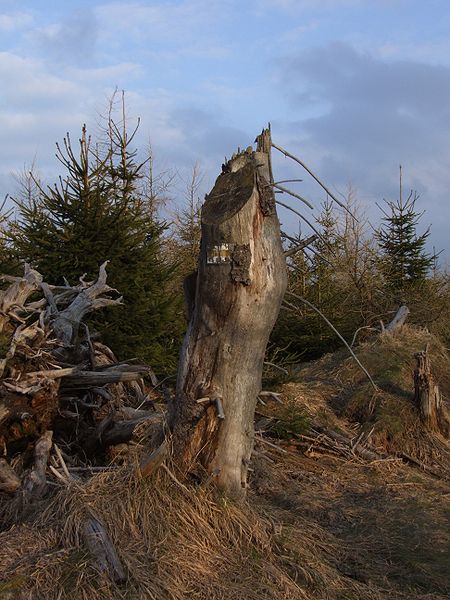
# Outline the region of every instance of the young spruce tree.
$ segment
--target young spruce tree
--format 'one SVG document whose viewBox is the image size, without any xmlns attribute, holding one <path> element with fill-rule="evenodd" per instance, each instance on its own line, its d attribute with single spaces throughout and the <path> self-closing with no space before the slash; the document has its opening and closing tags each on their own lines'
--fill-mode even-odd
<svg viewBox="0 0 450 600">
<path fill-rule="evenodd" d="M 103 151 L 93 144 L 84 126 L 79 144 L 79 154 L 75 153 L 69 135 L 65 138 L 63 147 L 57 144 L 57 156 L 66 172 L 53 187 L 38 186 L 38 196 L 17 201 L 19 215 L 11 230 L 10 236 L 16 255 L 20 260 L 29 262 L 42 273 L 46 281 L 57 283 L 65 278 L 71 283 L 76 283 L 85 272 L 88 279 L 95 279 L 100 264 L 109 259 L 108 282 L 122 294 L 124 303 L 123 307 L 110 309 L 94 321 L 103 338 L 121 358 L 136 357 L 149 363 L 160 373 L 169 373 L 175 370 L 182 325 L 180 308 L 175 297 L 167 291 L 174 270 L 164 252 L 163 235 L 166 225 L 158 221 L 150 207 L 151 200 L 141 194 L 139 185 L 143 164 L 136 163 L 136 152 L 130 148 L 136 131 L 128 137 L 125 125 L 125 117 L 119 127 L 110 116 L 108 123 L 108 139 Z"/>
<path fill-rule="evenodd" d="M 402 192 L 402 181 L 400 168 L 400 189 L 399 198 L 395 201 L 386 201 L 387 210 L 381 209 L 384 215 L 382 224 L 377 233 L 377 239 L 382 254 L 381 261 L 381 270 L 384 276 L 387 290 L 392 293 L 396 301 L 400 302 L 407 301 L 402 296 L 419 284 L 424 283 L 436 257 L 429 254 L 425 251 L 425 245 L 430 233 L 430 227 L 421 235 L 417 235 L 416 228 L 423 213 L 416 213 L 415 204 L 418 198 L 417 194 L 412 190 L 405 201 Z"/>
</svg>

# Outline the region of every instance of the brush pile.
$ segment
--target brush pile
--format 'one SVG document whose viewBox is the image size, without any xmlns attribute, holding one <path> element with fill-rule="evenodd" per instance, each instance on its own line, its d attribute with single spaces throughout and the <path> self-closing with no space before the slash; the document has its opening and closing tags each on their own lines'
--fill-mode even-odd
<svg viewBox="0 0 450 600">
<path fill-rule="evenodd" d="M 100 268 L 97 282 L 88 282 L 81 278 L 78 285 L 53 286 L 46 283 L 38 272 L 26 266 L 23 278 L 2 277 L 10 285 L 0 293 L 0 451 L 0 492 L 32 498 L 42 497 L 47 486 L 46 475 L 50 451 L 53 445 L 66 469 L 82 470 L 103 461 L 108 449 L 130 441 L 137 427 L 161 425 L 161 419 L 145 391 L 144 376 L 155 382 L 151 369 L 134 361 L 118 362 L 110 349 L 99 341 L 83 320 L 92 311 L 121 304 L 116 290 L 107 285 L 106 262 Z M 53 467 L 53 474 L 58 478 L 58 470 Z"/>
</svg>

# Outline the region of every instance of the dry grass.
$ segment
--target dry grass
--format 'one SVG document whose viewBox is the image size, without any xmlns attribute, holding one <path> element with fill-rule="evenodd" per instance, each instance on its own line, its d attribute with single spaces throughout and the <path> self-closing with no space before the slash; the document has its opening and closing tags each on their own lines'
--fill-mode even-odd
<svg viewBox="0 0 450 600">
<path fill-rule="evenodd" d="M 395 335 L 384 334 L 360 345 L 355 353 L 371 374 L 379 389 L 376 393 L 347 351 L 342 350 L 302 367 L 296 375 L 303 383 L 303 388 L 313 387 L 323 398 L 324 412 L 331 422 L 338 417 L 337 427 L 361 427 L 372 431 L 371 442 L 381 450 L 391 453 L 403 452 L 430 466 L 449 471 L 450 446 L 448 441 L 424 428 L 413 402 L 413 373 L 415 366 L 414 354 L 428 345 L 434 377 L 439 386 L 445 403 L 450 399 L 450 355 L 441 342 L 426 330 L 406 326 Z"/>
<path fill-rule="evenodd" d="M 211 487 L 181 486 L 162 468 L 149 481 L 132 477 L 125 466 L 114 472 L 96 475 L 86 482 L 58 490 L 24 522 L 6 528 L 0 534 L 0 600 L 114 600 L 118 599 L 291 600 L 444 600 L 450 595 L 450 540 L 448 522 L 449 489 L 444 482 L 397 460 L 370 463 L 334 456 L 302 454 L 291 440 L 282 441 L 287 454 L 259 444 L 252 466 L 248 503 L 240 506 L 217 494 Z M 426 332 L 407 329 L 396 338 L 382 337 L 359 347 L 358 354 L 375 378 L 382 391 L 374 398 L 363 376 L 346 353 L 338 352 L 299 370 L 303 382 L 284 385 L 285 407 L 274 404 L 263 408 L 281 416 L 287 424 L 281 437 L 286 438 L 290 426 L 303 427 L 305 416 L 341 432 L 354 433 L 360 425 L 374 427 L 373 441 L 387 450 L 405 446 L 434 464 L 447 444 L 423 431 L 411 403 L 413 354 L 430 342 L 433 363 L 443 394 L 449 396 L 449 360 L 446 351 Z M 127 573 L 126 584 L 118 586 L 97 572 L 81 538 L 82 527 L 91 509 L 104 521 Z"/>
<path fill-rule="evenodd" d="M 273 519 L 283 524 L 285 552 L 289 555 L 289 571 L 298 582 L 311 586 L 311 581 L 316 578 L 313 588 L 319 591 L 309 597 L 332 599 L 441 599 L 447 598 L 450 591 L 449 569 L 450 565 L 450 543 L 448 505 L 448 487 L 423 473 L 395 462 L 367 464 L 353 463 L 332 457 L 307 458 L 292 454 L 280 457 L 273 453 L 270 457 L 277 462 L 255 472 L 253 497 L 256 506 L 268 511 Z"/>
<path fill-rule="evenodd" d="M 12 528 L 0 535 L 0 567 L 2 575 L 0 598 L 65 598 L 85 600 L 125 598 L 176 599 L 186 598 L 215 599 L 306 598 L 305 593 L 278 565 L 272 551 L 272 524 L 247 507 L 239 507 L 224 498 L 214 496 L 211 490 L 179 487 L 165 472 L 160 470 L 155 478 L 147 482 L 126 476 L 124 472 L 94 476 L 82 490 L 75 487 L 61 490 L 45 510 L 30 523 Z M 126 586 L 118 587 L 95 571 L 83 546 L 81 531 L 89 509 L 94 509 L 104 522 L 128 574 Z"/>
</svg>

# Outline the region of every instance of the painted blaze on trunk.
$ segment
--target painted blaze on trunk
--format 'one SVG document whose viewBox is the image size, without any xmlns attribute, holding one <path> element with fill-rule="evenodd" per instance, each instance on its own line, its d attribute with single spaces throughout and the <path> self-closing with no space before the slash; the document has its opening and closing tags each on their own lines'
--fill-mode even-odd
<svg viewBox="0 0 450 600">
<path fill-rule="evenodd" d="M 171 409 L 171 426 L 173 433 L 175 457 L 184 472 L 205 471 L 214 475 L 218 486 L 235 497 L 244 497 L 247 484 L 247 469 L 253 447 L 255 405 L 260 391 L 264 355 L 269 336 L 278 315 L 287 280 L 286 269 L 274 196 L 271 186 L 270 149 L 270 133 L 266 130 L 258 139 L 257 151 L 248 150 L 232 158 L 224 167 L 202 209 L 202 238 L 198 272 L 193 297 L 186 299 L 190 310 L 190 319 L 180 358 L 176 397 Z"/>
</svg>

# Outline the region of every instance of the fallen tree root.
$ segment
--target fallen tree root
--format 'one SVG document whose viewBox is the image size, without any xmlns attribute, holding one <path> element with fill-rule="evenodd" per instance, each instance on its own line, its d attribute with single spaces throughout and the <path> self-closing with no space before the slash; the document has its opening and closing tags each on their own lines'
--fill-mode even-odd
<svg viewBox="0 0 450 600">
<path fill-rule="evenodd" d="M 85 458 L 91 457 L 95 465 L 106 456 L 106 448 L 136 440 L 154 442 L 163 420 L 162 414 L 141 409 L 149 398 L 144 378 L 149 377 L 153 387 L 159 384 L 149 366 L 135 363 L 136 359 L 118 361 L 111 350 L 99 341 L 95 341 L 83 319 L 89 312 L 121 303 L 121 298 L 114 297 L 117 291 L 106 284 L 106 262 L 100 267 L 97 282 L 86 282 L 82 277 L 78 285 L 51 286 L 44 282 L 40 274 L 26 265 L 23 277 L 4 277 L 10 286 L 0 292 L 0 341 L 4 348 L 0 356 L 0 447 L 3 456 L 0 460 L 0 492 L 12 495 L 8 504 L 18 513 L 46 494 L 49 474 L 52 485 L 73 481 L 69 467 L 90 469 Z M 57 461 L 47 466 L 54 439 L 64 451 L 64 459 L 56 444 Z M 150 470 L 150 462 L 143 470 Z M 28 301 L 33 293 L 33 302 Z"/>
</svg>

